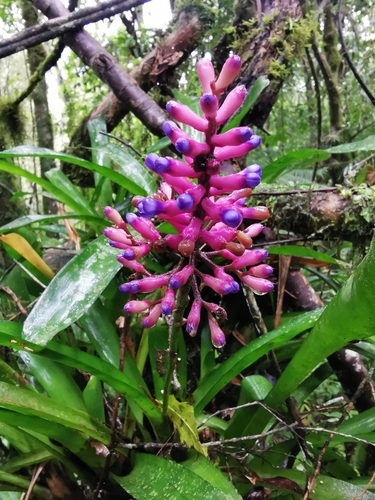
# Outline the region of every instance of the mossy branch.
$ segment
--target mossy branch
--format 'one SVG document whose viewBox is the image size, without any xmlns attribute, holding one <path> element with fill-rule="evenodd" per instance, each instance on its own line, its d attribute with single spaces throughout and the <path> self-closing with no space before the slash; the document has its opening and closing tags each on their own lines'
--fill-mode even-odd
<svg viewBox="0 0 375 500">
<path fill-rule="evenodd" d="M 13 101 L 13 105 L 16 107 L 20 105 L 32 92 L 45 75 L 51 68 L 55 66 L 60 58 L 65 47 L 65 45 L 60 39 L 56 46 L 53 50 L 38 67 L 37 69 L 30 78 L 27 88 Z"/>
</svg>

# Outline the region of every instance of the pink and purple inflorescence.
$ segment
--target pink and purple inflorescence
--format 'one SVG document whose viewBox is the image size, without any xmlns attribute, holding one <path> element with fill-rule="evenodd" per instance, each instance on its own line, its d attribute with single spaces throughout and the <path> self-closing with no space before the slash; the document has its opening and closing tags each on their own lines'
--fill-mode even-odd
<svg viewBox="0 0 375 500">
<path fill-rule="evenodd" d="M 263 226 L 260 222 L 269 218 L 269 210 L 264 206 L 248 207 L 246 201 L 261 180 L 261 166 L 253 164 L 239 173 L 221 176 L 221 166 L 223 161 L 245 155 L 260 145 L 261 139 L 248 127 L 237 127 L 221 134 L 217 133 L 218 127 L 227 121 L 241 106 L 246 96 L 245 86 L 238 86 L 230 91 L 220 107 L 218 98 L 239 73 L 241 65 L 240 56 L 232 55 L 225 63 L 217 79 L 212 64 L 208 59 L 202 59 L 198 62 L 197 73 L 204 92 L 200 100 L 203 116 L 198 116 L 187 106 L 175 101 L 168 102 L 166 107 L 169 114 L 173 119 L 204 133 L 204 142 L 195 141 L 172 121 L 166 121 L 162 128 L 184 160 L 150 154 L 145 159 L 146 166 L 161 177 L 160 189 L 154 195 L 134 198 L 132 202 L 138 213 L 126 213 L 126 223 L 113 207 L 105 207 L 106 217 L 116 226 L 103 230 L 113 246 L 124 251 L 117 259 L 123 266 L 136 272 L 129 281 L 120 287 L 120 291 L 131 294 L 148 293 L 160 289 L 160 300 L 131 300 L 123 307 L 127 313 L 143 313 L 142 327 L 150 328 L 156 324 L 160 316 L 172 314 L 176 306 L 176 291 L 189 282 L 193 293 L 193 301 L 186 322 L 186 330 L 192 337 L 196 334 L 200 321 L 202 308 L 206 309 L 213 345 L 221 348 L 225 343 L 225 336 L 216 319 L 226 319 L 226 311 L 217 304 L 203 300 L 200 292 L 206 285 L 220 295 L 239 292 L 241 280 L 256 293 L 263 294 L 273 290 L 273 284 L 267 279 L 272 273 L 272 268 L 263 262 L 269 256 L 266 250 L 252 248 L 252 239 L 261 233 Z M 180 258 L 173 269 L 161 275 L 151 274 L 139 260 L 153 250 L 174 252 Z M 162 235 L 156 225 L 157 221 L 168 221 L 179 233 Z M 197 268 L 201 262 L 211 269 L 212 274 L 203 273 Z M 245 218 L 250 222 L 244 229 L 242 223 Z M 219 266 L 212 258 L 221 258 Z M 134 231 L 140 236 L 135 238 Z"/>
</svg>

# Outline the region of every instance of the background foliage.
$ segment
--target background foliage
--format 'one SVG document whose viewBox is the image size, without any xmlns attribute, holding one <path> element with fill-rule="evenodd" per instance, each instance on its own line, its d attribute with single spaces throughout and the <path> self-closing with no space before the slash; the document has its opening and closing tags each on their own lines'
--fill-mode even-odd
<svg viewBox="0 0 375 500">
<path fill-rule="evenodd" d="M 113 133 L 131 147 L 109 138 L 115 120 L 107 114 L 109 88 L 65 45 L 65 37 L 0 59 L 0 464 L 0 499 L 188 498 L 195 499 L 373 499 L 375 428 L 374 368 L 375 350 L 375 248 L 373 239 L 375 188 L 374 164 L 375 136 L 371 90 L 374 73 L 374 4 L 370 1 L 313 3 L 276 1 L 258 13 L 252 2 L 222 0 L 201 2 L 170 2 L 174 14 L 167 30 L 146 27 L 141 6 L 89 26 L 90 34 L 127 70 L 161 109 L 172 96 L 196 110 L 200 91 L 195 71 L 198 58 L 209 51 L 218 70 L 231 49 L 239 52 L 244 60 L 243 80 L 249 83 L 249 101 L 240 123 L 250 123 L 264 144 L 245 161 L 263 165 L 263 181 L 252 200 L 268 205 L 273 214 L 262 237 L 254 243 L 268 248 L 277 286 L 270 296 L 255 297 L 248 289 L 222 302 L 229 314 L 224 325 L 228 345 L 220 353 L 212 347 L 206 321 L 195 339 L 180 329 L 177 376 L 181 386 L 169 396 L 166 415 L 162 411 L 168 329 L 164 320 L 150 330 L 142 329 L 140 317 L 121 315 L 127 297 L 117 291 L 130 274 L 114 259 L 118 251 L 108 246 L 101 230 L 107 225 L 102 207 L 112 204 L 123 214 L 130 210 L 133 196 L 153 193 L 158 185 L 141 160 L 147 152 L 165 150 L 170 144 L 150 131 L 145 121 L 126 111 Z M 157 60 L 159 74 L 138 76 L 155 47 L 169 46 L 164 36 L 194 24 L 196 18 L 203 24 L 181 52 L 174 48 L 164 60 Z M 0 11 L 4 40 L 43 19 L 39 11 L 29 18 L 26 1 L 3 1 Z M 153 253 L 147 260 L 148 269 L 163 273 L 171 265 L 166 255 Z M 264 40 L 268 43 L 266 52 L 278 54 L 255 64 Z M 31 74 L 40 73 L 38 86 L 26 96 Z M 56 57 L 48 72 L 39 66 L 51 53 Z M 339 23 L 354 70 L 346 58 L 339 31 Z M 370 94 L 357 82 L 360 75 Z"/>
</svg>

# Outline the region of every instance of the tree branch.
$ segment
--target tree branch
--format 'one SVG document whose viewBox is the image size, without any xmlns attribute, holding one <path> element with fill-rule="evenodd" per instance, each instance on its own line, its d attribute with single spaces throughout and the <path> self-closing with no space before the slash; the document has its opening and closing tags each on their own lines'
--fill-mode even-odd
<svg viewBox="0 0 375 500">
<path fill-rule="evenodd" d="M 374 107 L 375 105 L 375 97 L 369 89 L 359 74 L 349 54 L 343 34 L 342 21 L 342 0 L 339 0 L 338 4 L 337 25 L 339 36 L 340 41 L 342 48 L 342 54 L 349 66 L 356 80 L 371 102 Z"/>
<path fill-rule="evenodd" d="M 104 48 L 85 31 L 83 30 L 76 33 L 66 33 L 62 38 L 65 44 L 70 47 L 83 62 L 92 69 L 97 76 L 104 82 L 109 85 L 116 96 L 119 100 L 124 102 L 128 105 L 129 109 L 151 132 L 160 137 L 164 135 L 162 131 L 162 125 L 165 121 L 165 113 L 136 83 L 121 66 L 114 57 L 107 52 Z M 33 0 L 33 3 L 42 13 L 50 18 L 57 17 L 66 16 L 68 11 L 59 0 Z"/>
<path fill-rule="evenodd" d="M 71 13 L 65 8 L 65 12 L 56 16 L 49 13 L 54 10 L 53 1 L 47 1 L 42 3 L 45 4 L 45 15 L 50 18 L 56 17 L 58 18 L 27 29 L 20 33 L 0 42 L 0 59 L 26 49 L 40 44 L 44 42 L 63 35 L 67 32 L 79 29 L 86 25 L 115 15 L 150 1 L 151 0 L 112 0 L 108 2 L 101 3 L 93 7 L 87 7 Z"/>
<path fill-rule="evenodd" d="M 175 68 L 181 64 L 196 47 L 199 35 L 203 33 L 204 25 L 193 11 L 189 16 L 185 14 L 178 17 L 178 27 L 142 59 L 138 66 L 131 71 L 130 75 L 146 93 L 158 83 L 170 82 L 174 75 Z M 112 131 L 121 121 L 130 110 L 127 102 L 119 100 L 112 91 L 103 100 L 81 123 L 73 135 L 70 144 L 70 151 L 79 156 L 83 156 L 88 151 L 83 148 L 90 146 L 90 140 L 87 129 L 87 122 L 101 116 L 105 119 L 108 132 Z"/>
</svg>

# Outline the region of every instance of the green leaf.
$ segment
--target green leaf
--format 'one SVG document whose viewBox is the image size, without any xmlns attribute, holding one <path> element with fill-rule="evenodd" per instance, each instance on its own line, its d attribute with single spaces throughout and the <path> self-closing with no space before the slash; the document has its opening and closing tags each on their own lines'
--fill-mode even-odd
<svg viewBox="0 0 375 500">
<path fill-rule="evenodd" d="M 78 453 L 85 445 L 86 439 L 81 433 L 63 425 L 40 416 L 23 414 L 19 412 L 0 408 L 0 418 L 2 433 L 16 448 L 22 451 L 29 451 L 40 449 L 40 446 L 48 444 L 47 448 L 51 450 L 53 446 L 46 437 L 59 443 L 74 453 Z M 24 450 L 25 442 L 29 447 Z"/>
<path fill-rule="evenodd" d="M 255 82 L 247 96 L 244 102 L 239 111 L 231 121 L 224 127 L 223 132 L 225 132 L 235 127 L 239 126 L 242 120 L 251 109 L 262 92 L 270 83 L 269 79 L 265 76 L 260 76 Z"/>
<path fill-rule="evenodd" d="M 0 170 L 11 173 L 20 177 L 24 177 L 30 181 L 39 185 L 45 190 L 55 196 L 55 198 L 68 206 L 80 214 L 87 215 L 86 210 L 84 210 L 80 204 L 75 201 L 75 200 L 46 180 L 19 167 L 1 159 L 0 160 Z M 3 153 L 0 153 L 0 158 L 7 158 L 8 156 Z"/>
<path fill-rule="evenodd" d="M 105 417 L 103 397 L 103 391 L 102 384 L 99 378 L 95 376 L 91 376 L 89 381 L 86 386 L 83 392 L 84 401 L 87 408 L 88 413 L 98 420 L 105 422 Z"/>
<path fill-rule="evenodd" d="M 375 311 L 373 298 L 375 294 L 375 238 L 373 238 L 369 251 L 365 258 L 326 308 L 313 329 L 304 341 L 302 345 L 285 369 L 275 385 L 265 400 L 265 404 L 276 409 L 296 390 L 301 383 L 327 356 L 340 349 L 350 342 L 372 336 L 375 329 Z M 255 434 L 262 431 L 270 419 L 270 415 L 260 408 L 248 424 L 248 430 Z"/>
<path fill-rule="evenodd" d="M 107 221 L 97 216 L 76 214 L 68 214 L 64 215 L 29 215 L 20 217 L 9 223 L 5 225 L 0 227 L 0 234 L 5 234 L 5 233 L 14 231 L 16 229 L 36 223 L 50 222 L 65 219 L 73 219 L 86 221 L 91 222 L 96 225 L 100 225 L 104 226 L 109 225 Z"/>
<path fill-rule="evenodd" d="M 98 148 L 95 148 L 96 154 L 101 153 L 107 155 L 113 163 L 113 169 L 127 179 L 128 183 L 128 186 L 124 186 L 132 193 L 137 194 L 152 194 L 156 189 L 156 184 L 154 179 L 149 172 L 147 168 L 136 159 L 124 148 L 111 143 L 109 143 Z"/>
<path fill-rule="evenodd" d="M 99 299 L 97 299 L 84 315 L 80 316 L 79 323 L 80 325 L 86 333 L 99 355 L 102 359 L 110 363 L 115 367 L 119 367 L 120 354 L 119 337 L 113 324 L 109 319 L 105 308 Z"/>
<path fill-rule="evenodd" d="M 344 154 L 353 152 L 364 151 L 371 151 L 375 150 L 375 135 L 372 135 L 362 140 L 344 144 L 332 147 L 325 151 L 332 154 Z"/>
<path fill-rule="evenodd" d="M 180 437 L 180 441 L 189 447 L 193 448 L 203 455 L 207 456 L 207 449 L 202 446 L 199 440 L 193 406 L 192 406 L 185 402 L 179 403 L 173 395 L 170 395 L 168 399 L 168 407 L 167 414 L 173 425 L 174 429 L 178 431 Z"/>
<path fill-rule="evenodd" d="M 204 378 L 193 393 L 195 404 L 195 413 L 199 414 L 214 396 L 227 384 L 243 370 L 247 368 L 261 357 L 270 351 L 277 348 L 297 335 L 313 327 L 322 313 L 323 309 L 318 309 L 310 312 L 304 313 L 282 325 L 278 328 L 260 337 L 238 351 Z"/>
<path fill-rule="evenodd" d="M 24 388 L 18 388 L 4 382 L 0 382 L 0 406 L 26 415 L 33 415 L 50 421 L 59 423 L 69 428 L 78 430 L 105 444 L 110 444 L 110 434 L 108 428 L 98 421 L 96 421 L 86 413 L 50 399 L 35 392 L 30 391 Z"/>
<path fill-rule="evenodd" d="M 26 352 L 22 352 L 20 357 L 29 369 L 33 376 L 40 384 L 51 398 L 61 402 L 82 411 L 87 411 L 82 394 L 71 374 L 65 366 L 38 355 Z"/>
<path fill-rule="evenodd" d="M 110 364 L 103 361 L 94 356 L 75 348 L 70 347 L 53 340 L 48 343 L 47 347 L 43 348 L 35 344 L 22 341 L 21 336 L 22 325 L 7 321 L 0 321 L 0 345 L 19 350 L 26 350 L 27 352 L 38 351 L 39 354 L 79 370 L 95 375 L 107 384 L 123 394 L 138 405 L 154 425 L 158 425 L 163 423 L 163 416 L 158 406 L 148 395 L 148 390 L 130 356 L 126 359 L 127 367 L 126 373 L 121 371 Z M 128 374 L 130 369 L 132 376 L 138 375 L 134 382 Z M 128 359 L 132 360 L 128 363 Z"/>
<path fill-rule="evenodd" d="M 42 295 L 24 323 L 24 338 L 29 341 L 43 346 L 56 334 L 80 318 L 90 307 L 121 267 L 114 256 L 119 252 L 108 245 L 106 237 L 101 236 L 90 244 L 78 255 L 71 260 L 55 277 Z"/>
<path fill-rule="evenodd" d="M 307 149 L 303 150 L 290 152 L 279 158 L 263 168 L 262 182 L 267 183 L 271 183 L 276 181 L 281 176 L 294 170 L 303 168 L 310 164 L 323 161 L 329 158 L 330 154 L 325 151 L 314 149 Z"/>
<path fill-rule="evenodd" d="M 327 476 L 319 475 L 314 485 L 314 487 L 309 497 L 312 500 L 352 500 L 363 492 L 362 488 L 353 485 L 345 481 Z M 306 483 L 306 473 L 296 470 L 290 470 L 269 465 L 264 460 L 256 459 L 249 463 L 249 468 L 255 472 L 260 476 L 259 482 L 262 482 L 262 478 L 287 478 L 298 484 L 303 491 Z M 375 495 L 371 493 L 367 492 L 360 496 L 361 500 L 375 500 Z M 266 481 L 263 482 L 267 485 Z"/>
<path fill-rule="evenodd" d="M 171 140 L 167 137 L 164 137 L 155 142 L 148 150 L 147 153 L 157 152 L 171 145 L 172 144 Z"/>
<path fill-rule="evenodd" d="M 310 248 L 305 246 L 293 245 L 283 245 L 279 246 L 275 246 L 267 248 L 269 254 L 282 255 L 288 255 L 302 257 L 307 257 L 311 258 L 325 262 L 334 264 L 338 264 L 337 260 L 330 256 L 314 250 Z"/>
<path fill-rule="evenodd" d="M 127 176 L 113 170 L 76 157 L 66 153 L 56 152 L 50 149 L 24 145 L 25 146 L 18 146 L 0 153 L 0 158 L 31 157 L 50 158 L 77 165 L 92 171 L 97 172 L 133 193 L 145 196 L 146 192 L 141 186 L 138 186 L 127 177 Z M 24 174 L 17 173 L 17 175 L 23 175 L 31 180 L 29 176 L 33 174 L 26 175 L 24 170 L 18 169 Z M 0 170 L 3 169 L 2 165 L 7 162 L 0 162 Z M 48 187 L 46 190 L 54 194 Z M 77 211 L 76 207 L 71 207 L 73 208 Z M 42 186 L 42 182 L 38 183 Z"/>
<path fill-rule="evenodd" d="M 214 486 L 227 495 L 228 500 L 241 500 L 242 498 L 233 485 L 228 479 L 212 462 L 201 454 L 194 453 L 192 457 L 186 461 L 182 462 L 183 466 L 189 469 L 200 477 Z"/>
<path fill-rule="evenodd" d="M 257 401 L 263 401 L 272 388 L 271 383 L 264 377 L 260 375 L 252 375 L 242 379 L 241 384 L 240 399 L 239 397 L 238 406 Z M 259 406 L 255 405 L 236 410 L 230 421 L 227 429 L 225 433 L 225 439 L 247 435 L 244 433 L 247 423 L 252 415 Z"/>
<path fill-rule="evenodd" d="M 135 466 L 131 473 L 124 477 L 110 476 L 116 481 L 129 493 L 138 500 L 149 500 L 152 498 L 161 498 L 165 500 L 228 500 L 228 496 L 210 483 L 184 466 L 162 458 L 146 454 L 136 454 Z"/>
<path fill-rule="evenodd" d="M 46 462 L 54 458 L 53 454 L 49 451 L 44 449 L 40 449 L 38 450 L 29 452 L 15 457 L 11 459 L 3 466 L 3 470 L 10 473 L 16 472 L 17 470 L 34 465 L 39 463 Z M 0 499 L 3 500 L 1 493 L 0 495 Z"/>
<path fill-rule="evenodd" d="M 107 154 L 96 149 L 104 145 L 108 144 L 108 136 L 101 132 L 107 133 L 107 129 L 106 122 L 103 115 L 100 115 L 99 117 L 93 120 L 89 120 L 87 124 L 87 129 L 89 133 L 92 150 L 91 149 L 92 157 L 92 162 L 107 168 L 111 168 L 111 163 Z M 94 202 L 99 201 L 100 206 L 103 207 L 108 205 L 112 205 L 112 198 L 113 192 L 110 179 L 101 176 L 98 172 L 94 172 L 94 179 L 96 188 L 94 195 Z"/>
<path fill-rule="evenodd" d="M 59 189 L 67 195 L 76 201 L 82 208 L 85 214 L 94 216 L 98 215 L 96 211 L 92 208 L 88 201 L 77 188 L 59 168 L 54 168 L 47 171 L 45 175 L 53 185 Z"/>
</svg>

